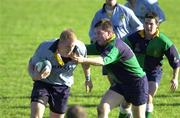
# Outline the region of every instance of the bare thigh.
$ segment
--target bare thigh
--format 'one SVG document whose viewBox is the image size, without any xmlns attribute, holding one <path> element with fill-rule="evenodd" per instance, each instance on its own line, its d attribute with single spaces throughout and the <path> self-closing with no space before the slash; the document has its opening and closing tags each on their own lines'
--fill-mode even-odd
<svg viewBox="0 0 180 118">
<path fill-rule="evenodd" d="M 61 114 L 55 113 L 51 111 L 50 114 L 50 118 L 64 118 L 65 116 L 65 114 Z"/>
<path fill-rule="evenodd" d="M 43 118 L 43 116 L 45 109 L 45 105 L 41 104 L 43 103 L 36 102 L 32 102 L 31 105 L 31 118 L 36 118 L 34 117 Z"/>
<path fill-rule="evenodd" d="M 153 81 L 150 81 L 148 82 L 149 86 L 149 93 L 152 97 L 155 96 L 156 93 L 158 89 L 158 83 L 157 83 Z"/>
<path fill-rule="evenodd" d="M 123 102 L 124 98 L 122 95 L 114 91 L 110 90 L 108 90 L 103 97 L 100 104 L 108 103 L 110 105 L 110 109 L 112 109 L 118 106 Z"/>
</svg>

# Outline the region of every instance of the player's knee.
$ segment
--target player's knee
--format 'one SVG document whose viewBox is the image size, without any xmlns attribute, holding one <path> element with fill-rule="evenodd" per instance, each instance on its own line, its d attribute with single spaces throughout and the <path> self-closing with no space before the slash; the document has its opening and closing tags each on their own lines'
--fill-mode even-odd
<svg viewBox="0 0 180 118">
<path fill-rule="evenodd" d="M 150 104 L 151 103 L 152 105 L 153 101 L 153 96 L 149 94 L 148 97 L 148 102 L 146 103 Z"/>
<path fill-rule="evenodd" d="M 123 103 L 121 105 L 122 108 L 126 109 L 131 108 L 131 103 L 129 103 L 125 101 L 123 101 Z"/>
<path fill-rule="evenodd" d="M 102 105 L 99 105 L 97 108 L 97 110 L 98 114 L 102 114 L 104 112 L 103 109 Z"/>
<path fill-rule="evenodd" d="M 101 104 L 97 107 L 97 110 L 98 114 L 102 114 L 109 113 L 110 112 L 110 108 L 109 104 L 105 103 Z"/>
</svg>

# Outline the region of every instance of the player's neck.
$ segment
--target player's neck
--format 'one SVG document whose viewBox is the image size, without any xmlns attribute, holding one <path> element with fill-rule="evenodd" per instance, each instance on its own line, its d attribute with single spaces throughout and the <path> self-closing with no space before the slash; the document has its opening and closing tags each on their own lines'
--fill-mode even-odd
<svg viewBox="0 0 180 118">
<path fill-rule="evenodd" d="M 106 10 L 114 10 L 115 6 L 111 6 L 107 5 L 105 7 Z"/>
<path fill-rule="evenodd" d="M 149 34 L 145 34 L 145 39 L 150 40 L 155 36 Z"/>
</svg>

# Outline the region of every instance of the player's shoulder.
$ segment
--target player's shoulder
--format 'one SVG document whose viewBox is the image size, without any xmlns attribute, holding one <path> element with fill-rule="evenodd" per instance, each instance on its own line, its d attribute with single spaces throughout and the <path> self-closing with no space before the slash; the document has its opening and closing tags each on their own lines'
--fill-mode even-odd
<svg viewBox="0 0 180 118">
<path fill-rule="evenodd" d="M 102 14 L 104 12 L 105 8 L 105 4 L 103 4 L 103 6 L 96 11 L 96 16 L 98 14 Z"/>
<path fill-rule="evenodd" d="M 76 44 L 79 48 L 84 48 L 85 46 L 85 45 L 82 41 L 78 40 L 77 39 Z"/>
<path fill-rule="evenodd" d="M 124 5 L 118 4 L 117 3 L 117 7 L 119 10 L 120 11 L 131 16 L 133 16 L 131 15 L 135 13 L 131 10 L 131 9 Z"/>
<path fill-rule="evenodd" d="M 83 55 L 85 55 L 87 51 L 86 48 L 85 44 L 81 41 L 79 40 L 78 40 L 76 42 L 76 50 Z"/>
<path fill-rule="evenodd" d="M 170 38 L 166 35 L 164 33 L 160 32 L 159 34 L 159 38 L 158 36 L 159 40 L 160 40 L 165 43 L 168 44 L 172 44 L 173 43 Z"/>
<path fill-rule="evenodd" d="M 55 42 L 59 42 L 58 41 L 57 39 L 49 39 L 51 40 L 46 40 L 40 43 L 38 47 L 38 50 L 45 50 L 52 46 Z"/>
<path fill-rule="evenodd" d="M 53 38 L 53 39 L 43 41 L 40 45 L 42 46 L 46 46 L 51 45 L 56 42 L 58 42 L 58 39 L 57 38 Z"/>
<path fill-rule="evenodd" d="M 123 10 L 128 12 L 129 11 L 133 11 L 128 7 L 126 6 L 121 4 L 117 4 L 117 7 Z"/>
</svg>

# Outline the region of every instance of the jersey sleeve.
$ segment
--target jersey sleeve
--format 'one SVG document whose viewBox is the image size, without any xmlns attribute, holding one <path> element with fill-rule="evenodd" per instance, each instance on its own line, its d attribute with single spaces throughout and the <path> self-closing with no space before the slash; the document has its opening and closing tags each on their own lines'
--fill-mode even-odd
<svg viewBox="0 0 180 118">
<path fill-rule="evenodd" d="M 133 49 L 133 46 L 131 41 L 127 36 L 124 40 L 125 43 L 132 49 Z"/>
<path fill-rule="evenodd" d="M 34 75 L 34 69 L 35 65 L 42 57 L 41 56 L 41 52 L 42 48 L 41 48 L 43 44 L 44 43 L 40 44 L 36 50 L 33 55 L 30 59 L 28 65 L 28 72 L 29 74 L 33 79 Z"/>
<path fill-rule="evenodd" d="M 117 59 L 118 61 L 119 57 L 119 50 L 115 47 L 112 48 L 107 50 L 102 53 L 101 56 L 103 57 L 104 65 L 107 65 L 111 63 L 116 62 Z"/>
<path fill-rule="evenodd" d="M 143 29 L 143 25 L 139 19 L 135 16 L 134 12 L 130 9 L 128 11 L 129 16 L 128 14 L 129 18 L 130 28 L 134 30 L 131 31 L 135 32 L 139 30 L 142 30 Z"/>
<path fill-rule="evenodd" d="M 177 49 L 173 43 L 168 37 L 163 34 L 162 33 L 162 38 L 165 44 L 164 48 L 165 50 L 164 49 L 164 54 L 165 54 L 169 62 L 169 63 L 173 69 L 179 67 L 180 65 L 180 57 Z"/>
<path fill-rule="evenodd" d="M 168 59 L 169 63 L 173 69 L 178 68 L 176 67 L 180 67 L 180 56 L 174 44 L 170 46 L 165 52 L 165 54 Z"/>
<path fill-rule="evenodd" d="M 81 55 L 85 57 L 87 57 L 87 51 L 86 47 L 84 43 L 80 41 L 78 41 L 76 46 L 75 47 L 73 51 L 76 52 Z"/>
<path fill-rule="evenodd" d="M 99 48 L 95 45 L 97 44 L 86 44 L 87 51 L 87 55 L 100 55 L 100 50 L 99 52 L 97 48 Z"/>
<path fill-rule="evenodd" d="M 30 64 L 34 65 L 35 64 L 40 60 L 42 59 L 42 49 L 43 51 L 42 47 L 43 43 L 41 43 L 36 50 L 31 58 Z"/>
</svg>

